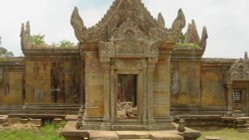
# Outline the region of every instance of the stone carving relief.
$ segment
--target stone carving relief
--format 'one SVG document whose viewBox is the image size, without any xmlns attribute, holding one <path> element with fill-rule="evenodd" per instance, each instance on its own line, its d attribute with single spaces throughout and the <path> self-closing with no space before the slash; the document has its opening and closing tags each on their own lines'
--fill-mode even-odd
<svg viewBox="0 0 249 140">
<path fill-rule="evenodd" d="M 159 56 L 159 46 L 162 44 L 158 43 L 153 43 L 141 41 L 131 41 L 123 40 L 121 41 L 102 42 L 101 42 L 98 44 L 99 52 L 100 59 L 109 59 L 114 57 L 117 58 L 142 58 L 146 57 L 155 58 Z"/>
<path fill-rule="evenodd" d="M 242 59 L 238 60 L 232 65 L 227 74 L 227 81 L 243 80 L 249 80 L 249 60 L 248 60 L 246 55 L 245 59 Z"/>
<path fill-rule="evenodd" d="M 146 62 L 143 60 L 117 60 L 119 61 L 115 61 L 113 66 L 116 66 L 114 67 L 122 69 L 126 69 L 129 68 L 127 69 L 138 70 L 142 70 L 146 68 Z"/>
<path fill-rule="evenodd" d="M 85 42 L 86 40 L 92 42 L 99 41 L 122 40 L 127 39 L 127 40 L 131 39 L 136 40 L 136 39 L 141 40 L 148 40 L 153 42 L 158 41 L 166 40 L 175 42 L 185 24 L 185 17 L 181 9 L 178 12 L 178 16 L 174 21 L 171 28 L 168 29 L 164 27 L 165 23 L 163 16 L 160 13 L 158 16 L 158 20 L 154 19 L 147 10 L 142 3 L 141 0 L 134 0 L 130 1 L 126 0 L 117 0 L 113 2 L 111 7 L 106 14 L 99 23 L 92 27 L 87 29 L 84 25 L 82 20 L 78 13 L 78 9 L 76 7 L 72 14 L 71 23 L 75 31 L 75 35 L 80 42 Z"/>
<path fill-rule="evenodd" d="M 119 27 L 118 29 L 117 29 L 112 33 L 111 40 L 131 40 L 140 39 L 142 40 L 146 38 L 146 36 L 139 28 L 129 16 Z"/>
<path fill-rule="evenodd" d="M 100 60 L 103 61 L 106 59 L 110 59 L 113 55 L 114 57 L 114 50 L 115 52 L 114 45 L 114 44 L 110 42 L 106 43 L 107 42 L 100 42 L 99 45 L 99 52 Z"/>
<path fill-rule="evenodd" d="M 138 108 L 136 107 L 132 107 L 132 102 L 118 102 L 117 105 L 117 118 L 120 119 L 133 119 L 137 118 L 138 110 Z"/>
<path fill-rule="evenodd" d="M 181 88 L 180 83 L 179 74 L 176 70 L 176 73 L 175 71 L 172 78 L 172 82 L 171 91 L 173 95 L 177 94 L 180 90 L 180 86 Z"/>
</svg>

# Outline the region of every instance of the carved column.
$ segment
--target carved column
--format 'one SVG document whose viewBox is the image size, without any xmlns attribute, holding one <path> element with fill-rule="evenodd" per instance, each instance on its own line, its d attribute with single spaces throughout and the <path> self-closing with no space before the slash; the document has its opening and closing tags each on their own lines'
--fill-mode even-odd
<svg viewBox="0 0 249 140">
<path fill-rule="evenodd" d="M 154 82 L 154 78 L 155 64 L 157 61 L 157 59 L 150 58 L 148 59 L 148 63 L 147 78 L 148 78 L 147 81 L 147 100 L 146 98 L 147 102 L 147 104 L 148 112 L 147 110 L 148 116 L 148 124 L 154 124 L 155 122 L 154 118 L 153 103 L 153 95 L 154 89 L 153 91 Z"/>
<path fill-rule="evenodd" d="M 232 113 L 233 107 L 233 87 L 232 82 L 228 82 L 227 85 L 227 109 L 228 113 Z"/>
<path fill-rule="evenodd" d="M 104 79 L 104 89 L 103 87 L 104 91 L 104 123 L 102 124 L 101 129 L 105 130 L 109 130 L 110 128 L 110 62 L 108 61 L 104 62 L 102 62 L 102 66 Z"/>
<path fill-rule="evenodd" d="M 170 115 L 170 96 L 171 98 L 170 91 L 170 62 L 172 49 L 174 48 L 175 44 L 173 43 L 161 42 L 159 48 L 160 53 L 156 65 L 154 73 L 154 77 L 153 82 L 154 80 L 153 93 L 153 112 L 156 123 L 156 124 L 151 126 L 155 127 L 153 129 L 163 130 L 168 129 L 174 129 L 174 126 L 170 123 L 172 122 L 172 118 Z"/>
<path fill-rule="evenodd" d="M 101 125 L 101 129 L 104 130 L 110 130 L 111 123 L 111 109 L 110 111 L 111 105 L 111 88 L 110 90 L 111 84 L 110 86 L 111 81 L 110 80 L 111 64 L 110 64 L 112 52 L 111 46 L 107 43 L 100 43 L 98 47 L 99 51 L 99 57 L 101 65 L 103 76 L 103 84 L 104 108 L 104 116 L 103 121 L 105 122 Z"/>
</svg>

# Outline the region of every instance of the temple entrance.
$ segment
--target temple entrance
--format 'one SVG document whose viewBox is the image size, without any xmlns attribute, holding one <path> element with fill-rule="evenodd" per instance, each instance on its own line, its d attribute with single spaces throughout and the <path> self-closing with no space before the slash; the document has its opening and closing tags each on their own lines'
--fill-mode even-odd
<svg viewBox="0 0 249 140">
<path fill-rule="evenodd" d="M 122 120 L 123 119 L 137 119 L 138 114 L 137 103 L 137 75 L 135 74 L 119 74 L 118 76 L 117 93 L 117 118 Z"/>
</svg>

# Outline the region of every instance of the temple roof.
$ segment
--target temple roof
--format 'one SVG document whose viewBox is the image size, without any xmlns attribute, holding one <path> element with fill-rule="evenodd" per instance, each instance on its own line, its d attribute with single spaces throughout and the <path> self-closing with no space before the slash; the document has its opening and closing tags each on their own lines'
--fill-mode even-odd
<svg viewBox="0 0 249 140">
<path fill-rule="evenodd" d="M 75 35 L 80 42 L 91 41 L 108 41 L 114 38 L 119 38 L 119 39 L 128 34 L 132 34 L 137 37 L 148 37 L 152 34 L 158 34 L 156 36 L 164 36 L 168 37 L 169 33 L 178 32 L 185 26 L 185 18 L 181 10 L 179 10 L 177 19 L 173 22 L 172 29 L 167 29 L 163 27 L 164 25 L 164 20 L 161 14 L 158 20 L 154 19 L 141 1 L 142 0 L 115 0 L 110 8 L 102 19 L 96 25 L 92 27 L 87 29 L 84 24 L 83 21 L 79 15 L 77 7 L 74 10 L 71 19 L 71 23 L 75 31 Z"/>
<path fill-rule="evenodd" d="M 227 74 L 227 80 L 228 82 L 235 81 L 249 81 L 249 61 L 247 52 L 245 52 L 244 59 L 240 59 L 235 62 L 230 68 Z"/>
</svg>

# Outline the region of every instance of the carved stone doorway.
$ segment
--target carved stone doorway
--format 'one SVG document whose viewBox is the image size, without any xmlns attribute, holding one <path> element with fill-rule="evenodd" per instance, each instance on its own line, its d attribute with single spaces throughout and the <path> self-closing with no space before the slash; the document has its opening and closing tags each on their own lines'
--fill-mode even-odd
<svg viewBox="0 0 249 140">
<path fill-rule="evenodd" d="M 137 75 L 133 74 L 120 74 L 118 75 L 117 94 L 117 114 L 118 119 L 137 119 Z"/>
</svg>

